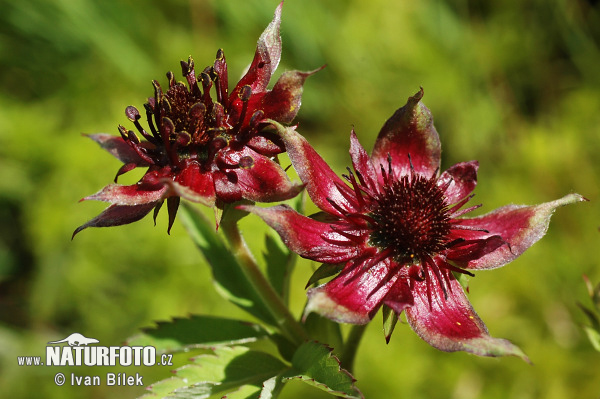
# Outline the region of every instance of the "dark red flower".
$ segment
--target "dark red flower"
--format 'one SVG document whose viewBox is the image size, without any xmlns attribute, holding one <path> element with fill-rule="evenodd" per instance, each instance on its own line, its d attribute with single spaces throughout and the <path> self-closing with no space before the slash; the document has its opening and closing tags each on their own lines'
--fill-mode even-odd
<svg viewBox="0 0 600 399">
<path fill-rule="evenodd" d="M 338 322 L 364 324 L 370 321 L 381 306 L 386 305 L 398 315 L 405 310 L 408 323 L 419 336 L 433 346 L 444 351 L 462 350 L 485 356 L 513 355 L 524 356 L 521 350 L 506 340 L 490 337 L 485 325 L 475 313 L 454 273 L 472 275 L 471 271 L 497 268 L 515 259 L 545 234 L 552 213 L 559 206 L 585 200 L 579 194 L 570 194 L 558 200 L 535 206 L 508 205 L 485 215 L 469 218 L 463 216 L 479 206 L 466 206 L 476 185 L 478 161 L 459 163 L 440 174 L 441 145 L 430 112 L 420 101 L 423 94 L 422 89 L 387 121 L 380 132 L 370 158 L 359 143 L 355 133 L 351 133 L 350 153 L 354 170 L 343 176 L 348 185 L 336 175 L 305 139 L 292 128 L 279 127 L 289 155 L 312 200 L 323 212 L 310 218 L 300 215 L 286 205 L 264 208 L 249 206 L 240 207 L 260 216 L 278 232 L 288 247 L 305 258 L 337 266 L 338 275 L 329 282 L 309 290 L 306 312 L 316 312 Z"/>
<path fill-rule="evenodd" d="M 302 187 L 291 182 L 274 157 L 285 150 L 282 140 L 273 132 L 264 129 L 266 119 L 288 124 L 293 120 L 300 108 L 303 82 L 314 72 L 285 71 L 270 91 L 266 88 L 280 60 L 281 50 L 280 26 L 282 3 L 276 10 L 273 20 L 259 38 L 254 58 L 247 72 L 229 94 L 227 65 L 223 51 L 219 50 L 214 64 L 196 76 L 193 59 L 181 63 L 182 72 L 188 84 L 177 82 L 171 72 L 167 74 L 168 88 L 164 91 L 157 81 L 153 81 L 155 95 L 144 105 L 149 131 L 142 128 L 140 112 L 133 106 L 126 107 L 126 116 L 135 126 L 137 133 L 119 125 L 120 137 L 106 134 L 95 134 L 88 136 L 124 163 L 116 177 L 137 167 L 148 167 L 147 172 L 136 185 L 124 185 L 112 184 L 83 200 L 97 200 L 109 202 L 110 206 L 98 216 L 76 229 L 75 234 L 88 227 L 116 226 L 137 221 L 154 209 L 156 214 L 166 198 L 169 212 L 169 230 L 173 222 L 181 197 L 210 206 L 242 200 L 265 202 L 284 200 L 295 196 Z M 217 98 L 210 96 L 213 87 Z"/>
</svg>

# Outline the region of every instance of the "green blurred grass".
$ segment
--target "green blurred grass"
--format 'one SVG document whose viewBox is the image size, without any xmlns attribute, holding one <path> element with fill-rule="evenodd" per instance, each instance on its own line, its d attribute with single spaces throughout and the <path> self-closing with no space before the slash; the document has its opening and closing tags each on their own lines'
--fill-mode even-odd
<svg viewBox="0 0 600 399">
<path fill-rule="evenodd" d="M 349 131 L 354 126 L 364 147 L 370 148 L 382 123 L 422 85 L 425 90 L 424 101 L 432 111 L 443 143 L 443 166 L 477 158 L 481 165 L 476 200 L 484 204 L 482 213 L 508 203 L 540 203 L 575 190 L 592 201 L 558 210 L 546 237 L 510 266 L 472 278 L 470 299 L 494 336 L 508 338 L 523 348 L 536 365 L 530 366 L 514 358 L 492 359 L 438 352 L 423 342 L 405 325 L 398 326 L 390 344 L 385 346 L 378 317 L 369 327 L 357 360 L 358 387 L 369 397 L 454 398 L 588 398 L 600 396 L 600 354 L 594 352 L 578 325 L 585 320 L 574 303 L 586 300 L 582 273 L 599 282 L 600 209 L 598 205 L 600 166 L 600 11 L 597 2 L 554 0 L 488 2 L 472 0 L 406 2 L 286 0 L 282 28 L 284 48 L 280 70 L 328 67 L 308 80 L 299 119 L 300 130 L 339 172 L 349 163 L 347 152 Z M 245 317 L 213 291 L 208 270 L 178 223 L 168 237 L 164 214 L 154 229 L 150 217 L 130 226 L 86 231 L 70 242 L 73 229 L 102 210 L 104 204 L 76 202 L 111 181 L 120 165 L 79 133 L 116 132 L 127 105 L 140 106 L 152 92 L 151 79 L 163 81 L 166 70 L 179 71 L 179 61 L 192 54 L 199 66 L 210 65 L 219 46 L 225 49 L 233 80 L 251 60 L 256 39 L 270 20 L 277 2 L 260 0 L 213 1 L 193 0 L 149 1 L 35 0 L 16 2 L 0 0 L 0 263 L 0 384 L 7 397 L 33 398 L 134 397 L 140 389 L 54 387 L 52 370 L 16 367 L 16 355 L 40 355 L 46 342 L 76 331 L 114 346 L 153 321 L 195 312 Z M 304 287 L 314 263 L 301 261 L 294 276 L 293 309 L 299 314 L 304 302 Z M 266 228 L 257 218 L 247 218 L 243 223 L 252 247 L 260 250 Z M 319 394 L 294 383 L 284 398 Z M 169 376 L 164 370 L 142 369 L 146 383 Z M 120 181 L 133 183 L 139 175 L 131 174 Z"/>
</svg>

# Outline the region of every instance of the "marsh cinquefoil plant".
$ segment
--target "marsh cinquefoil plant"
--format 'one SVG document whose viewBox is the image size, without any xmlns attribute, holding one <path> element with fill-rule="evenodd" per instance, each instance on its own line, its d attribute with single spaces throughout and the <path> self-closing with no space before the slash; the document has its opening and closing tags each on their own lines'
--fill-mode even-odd
<svg viewBox="0 0 600 399">
<path fill-rule="evenodd" d="M 126 109 L 126 116 L 135 127 L 138 133 L 119 124 L 120 137 L 107 134 L 93 134 L 88 136 L 124 163 L 114 178 L 137 167 L 148 167 L 147 171 L 138 183 L 131 185 L 112 184 L 84 199 L 105 201 L 111 204 L 103 213 L 78 228 L 74 234 L 88 227 L 103 227 L 127 224 L 141 219 L 153 209 L 155 218 L 163 202 L 167 200 L 170 230 L 181 198 L 213 207 L 241 200 L 265 202 L 286 200 L 298 194 L 301 187 L 291 182 L 281 167 L 271 158 L 285 151 L 281 138 L 265 129 L 265 120 L 272 120 L 282 123 L 292 122 L 300 107 L 304 80 L 313 72 L 285 71 L 270 91 L 267 86 L 280 61 L 281 53 L 280 22 L 282 5 L 276 10 L 274 19 L 259 38 L 254 58 L 247 72 L 230 92 L 228 86 L 228 71 L 224 50 L 218 50 L 215 62 L 196 76 L 194 59 L 180 62 L 186 83 L 177 82 L 172 72 L 167 73 L 168 88 L 163 89 L 157 80 L 153 81 L 154 94 L 144 106 L 148 129 L 142 127 L 140 110 L 130 105 Z"/>
<path fill-rule="evenodd" d="M 165 91 L 154 81 L 155 93 L 145 106 L 149 131 L 142 128 L 140 111 L 130 105 L 125 112 L 139 133 L 119 126 L 120 137 L 101 134 L 89 136 L 124 163 L 117 176 L 139 166 L 149 168 L 137 185 L 125 186 L 114 184 L 87 198 L 110 202 L 105 212 L 78 228 L 115 226 L 137 221 L 167 200 L 170 229 L 182 198 L 219 209 L 219 229 L 184 201 L 180 218 L 211 268 L 218 293 L 253 316 L 258 322 L 200 315 L 159 324 L 130 339 L 128 345 L 153 345 L 162 353 L 201 348 L 210 352 L 193 358 L 170 378 L 149 386 L 149 397 L 207 397 L 217 394 L 248 398 L 275 398 L 288 380 L 298 380 L 342 398 L 363 397 L 350 373 L 364 327 L 383 307 L 385 339 L 389 340 L 399 315 L 404 312 L 410 326 L 428 343 L 443 351 L 465 351 L 484 356 L 516 355 L 528 360 L 520 349 L 508 341 L 490 337 L 486 327 L 471 306 L 459 282 L 460 276 L 472 275 L 474 271 L 497 268 L 511 262 L 544 235 L 556 207 L 584 200 L 578 193 L 536 206 L 508 205 L 481 216 L 466 217 L 480 205 L 468 205 L 477 182 L 478 161 L 464 162 L 440 172 L 441 144 L 429 110 L 422 104 L 423 90 L 417 93 L 384 124 L 369 157 L 352 131 L 350 141 L 351 167 L 341 180 L 316 151 L 291 123 L 299 109 L 303 82 L 312 72 L 285 72 L 270 91 L 266 88 L 280 58 L 280 4 L 270 25 L 261 36 L 250 69 L 229 93 L 226 61 L 221 49 L 213 66 L 196 75 L 192 59 L 181 63 L 186 83 L 179 83 L 168 73 L 169 88 Z M 305 313 L 298 318 L 289 311 L 288 294 L 295 254 L 324 264 L 312 275 Z M 249 213 L 258 215 L 279 234 L 287 248 L 267 237 L 265 267 L 261 268 L 245 243 L 238 226 L 239 219 Z M 304 187 L 321 213 L 304 217 L 300 200 L 295 209 L 285 204 L 266 208 L 248 203 L 277 201 L 293 198 Z M 292 183 L 275 157 L 286 150 L 302 183 Z M 262 351 L 249 344 L 261 340 L 273 341 L 273 350 Z M 357 324 L 343 340 L 340 323 Z"/>
</svg>

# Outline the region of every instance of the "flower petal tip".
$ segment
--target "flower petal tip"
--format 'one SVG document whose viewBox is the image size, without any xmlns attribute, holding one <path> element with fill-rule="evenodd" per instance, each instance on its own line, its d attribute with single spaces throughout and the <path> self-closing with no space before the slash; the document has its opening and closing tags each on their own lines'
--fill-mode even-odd
<svg viewBox="0 0 600 399">
<path fill-rule="evenodd" d="M 495 338 L 488 336 L 469 340 L 463 343 L 465 351 L 481 356 L 493 357 L 514 356 L 519 358 L 529 364 L 533 364 L 527 355 L 517 346 L 505 339 Z"/>
<path fill-rule="evenodd" d="M 364 325 L 368 323 L 371 319 L 367 313 L 362 314 L 351 310 L 333 300 L 327 293 L 323 286 L 311 289 L 307 291 L 308 301 L 303 316 L 303 321 L 310 313 L 314 312 L 339 323 L 344 323 Z"/>
</svg>

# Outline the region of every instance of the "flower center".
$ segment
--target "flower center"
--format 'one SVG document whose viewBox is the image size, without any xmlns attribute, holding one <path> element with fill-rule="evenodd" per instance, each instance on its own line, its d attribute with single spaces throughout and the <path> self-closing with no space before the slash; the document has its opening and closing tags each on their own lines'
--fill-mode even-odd
<svg viewBox="0 0 600 399">
<path fill-rule="evenodd" d="M 427 179 L 419 175 L 403 176 L 389 185 L 385 185 L 382 192 L 375 198 L 375 205 L 369 216 L 375 221 L 369 241 L 371 245 L 390 251 L 398 262 L 410 262 L 416 257 L 415 261 L 444 249 L 450 232 L 450 217 L 443 191 L 437 186 L 435 177 Z"/>
<path fill-rule="evenodd" d="M 177 133 L 185 132 L 193 138 L 195 144 L 204 144 L 212 138 L 206 131 L 204 124 L 204 115 L 206 108 L 199 96 L 194 94 L 190 91 L 181 83 L 175 83 L 166 93 L 162 100 L 163 108 L 165 108 L 165 116 L 171 119 Z M 193 112 L 193 106 L 202 107 L 200 111 L 202 115 Z"/>
</svg>

